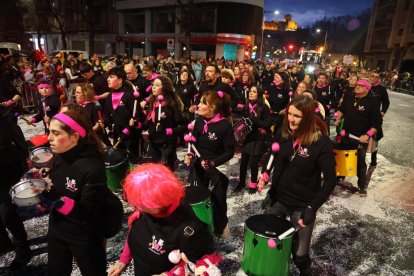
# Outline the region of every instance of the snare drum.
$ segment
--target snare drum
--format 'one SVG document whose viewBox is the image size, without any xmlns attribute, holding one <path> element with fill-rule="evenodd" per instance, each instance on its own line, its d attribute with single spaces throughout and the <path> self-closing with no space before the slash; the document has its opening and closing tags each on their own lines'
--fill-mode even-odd
<svg viewBox="0 0 414 276">
<path fill-rule="evenodd" d="M 35 148 L 30 154 L 30 158 L 31 162 L 34 167 L 39 169 L 45 167 L 50 167 L 50 164 L 53 157 L 53 153 L 51 149 L 46 147 L 38 147 L 40 148 Z"/>
<path fill-rule="evenodd" d="M 107 185 L 109 189 L 114 190 L 121 190 L 122 188 L 121 184 L 122 180 L 124 180 L 126 173 L 128 169 L 128 160 L 127 155 L 125 151 L 111 148 L 109 148 L 106 154 L 105 166 L 107 179 Z"/>
<path fill-rule="evenodd" d="M 29 206 L 34 205 L 41 202 L 38 196 L 41 192 L 34 192 L 31 187 L 37 187 L 46 188 L 47 184 L 44 180 L 40 179 L 26 179 L 21 181 L 16 184 L 10 189 L 9 193 L 12 199 L 12 202 L 18 206 Z"/>
<path fill-rule="evenodd" d="M 245 221 L 245 237 L 243 254 L 241 266 L 243 271 L 248 275 L 257 276 L 280 276 L 289 274 L 289 270 L 293 240 L 293 235 L 288 236 L 280 241 L 276 238 L 294 226 L 288 221 L 274 215 L 260 214 L 252 216 Z M 275 247 L 269 247 L 269 239 L 272 239 L 277 242 Z"/>
<path fill-rule="evenodd" d="M 38 147 L 42 147 L 47 146 L 49 145 L 48 136 L 47 134 L 41 134 L 43 135 L 39 135 L 29 138 L 27 141 L 28 147 L 30 150 Z"/>
<path fill-rule="evenodd" d="M 338 144 L 334 144 L 333 149 L 334 147 L 333 151 L 335 156 L 336 164 L 336 172 L 337 176 L 356 176 L 357 174 L 357 151 L 358 150 L 353 147 L 348 145 Z"/>
<path fill-rule="evenodd" d="M 214 233 L 213 209 L 212 203 L 210 199 L 210 192 L 207 187 L 199 186 L 190 186 L 186 188 L 184 201 L 190 204 L 194 212 L 198 219 L 207 224 L 210 232 Z"/>
</svg>

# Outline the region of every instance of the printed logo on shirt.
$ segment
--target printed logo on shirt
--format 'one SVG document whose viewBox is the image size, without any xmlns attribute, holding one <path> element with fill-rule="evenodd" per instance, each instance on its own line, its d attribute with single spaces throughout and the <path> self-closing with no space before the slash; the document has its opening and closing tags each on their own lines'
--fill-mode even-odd
<svg viewBox="0 0 414 276">
<path fill-rule="evenodd" d="M 365 111 L 365 110 L 364 106 L 358 106 L 358 111 Z"/>
<path fill-rule="evenodd" d="M 124 106 L 124 105 L 123 101 L 120 101 L 119 104 L 119 106 Z"/>
<path fill-rule="evenodd" d="M 213 141 L 217 140 L 217 137 L 215 133 L 208 132 L 208 139 Z"/>
<path fill-rule="evenodd" d="M 299 154 L 299 156 L 307 158 L 308 157 L 310 157 L 310 155 L 307 148 L 301 148 L 298 154 Z"/>
<path fill-rule="evenodd" d="M 322 96 L 327 96 L 328 95 L 324 90 L 322 93 Z"/>
<path fill-rule="evenodd" d="M 149 243 L 149 250 L 158 255 L 165 253 L 165 250 L 163 248 L 164 241 L 161 239 L 157 240 L 154 234 L 152 237 L 152 241 L 153 242 Z"/>
<path fill-rule="evenodd" d="M 162 111 L 161 114 L 161 118 L 165 119 L 166 117 L 166 115 L 164 111 Z"/>
<path fill-rule="evenodd" d="M 76 184 L 76 180 L 72 179 L 71 179 L 68 177 L 66 177 L 66 185 L 65 183 L 66 189 L 67 189 L 73 192 L 76 192 L 78 189 Z"/>
<path fill-rule="evenodd" d="M 278 98 L 283 98 L 283 95 L 279 93 L 277 95 Z"/>
<path fill-rule="evenodd" d="M 185 89 L 184 88 L 183 93 L 187 93 L 187 89 Z"/>
</svg>

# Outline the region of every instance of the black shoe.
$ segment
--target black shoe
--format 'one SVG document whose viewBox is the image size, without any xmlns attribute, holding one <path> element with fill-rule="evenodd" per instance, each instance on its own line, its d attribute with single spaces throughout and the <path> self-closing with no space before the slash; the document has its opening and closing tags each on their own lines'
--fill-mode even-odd
<svg viewBox="0 0 414 276">
<path fill-rule="evenodd" d="M 239 192 L 243 190 L 245 186 L 245 185 L 244 183 L 240 183 L 240 181 L 236 187 L 235 187 L 233 191 L 235 192 Z"/>
<path fill-rule="evenodd" d="M 0 256 L 7 253 L 11 251 L 15 248 L 11 241 L 5 243 L 1 243 L 0 246 Z"/>
<path fill-rule="evenodd" d="M 362 197 L 366 197 L 367 195 L 367 191 L 365 189 L 361 189 L 360 187 L 359 192 L 359 196 Z"/>
<path fill-rule="evenodd" d="M 376 167 L 377 166 L 377 162 L 371 162 L 370 165 L 370 167 Z"/>
<path fill-rule="evenodd" d="M 15 269 L 24 266 L 29 263 L 29 262 L 33 256 L 33 252 L 31 251 L 29 247 L 27 247 L 23 249 L 21 248 L 16 248 L 16 255 L 10 266 L 11 269 Z"/>
</svg>

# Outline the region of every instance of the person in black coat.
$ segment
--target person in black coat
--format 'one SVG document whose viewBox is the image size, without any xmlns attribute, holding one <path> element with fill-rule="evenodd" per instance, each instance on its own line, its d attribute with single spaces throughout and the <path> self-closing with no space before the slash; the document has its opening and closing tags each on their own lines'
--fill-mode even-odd
<svg viewBox="0 0 414 276">
<path fill-rule="evenodd" d="M 32 255 L 23 223 L 17 212 L 17 207 L 12 202 L 9 192 L 11 187 L 19 182 L 20 179 L 27 170 L 27 164 L 26 159 L 28 155 L 27 143 L 19 126 L 11 121 L 8 113 L 0 113 L 0 203 L 0 256 L 14 249 L 16 254 L 11 264 L 11 268 L 17 268 L 27 264 L 30 260 Z M 10 240 L 7 230 L 13 235 L 14 243 Z"/>
<path fill-rule="evenodd" d="M 128 221 L 129 229 L 123 251 L 118 262 L 109 269 L 108 276 L 119 276 L 134 259 L 134 271 L 136 276 L 167 275 L 174 275 L 175 265 L 181 260 L 179 255 L 175 262 L 174 253 L 178 251 L 182 259 L 186 259 L 186 265 L 196 270 L 200 269 L 197 261 L 204 257 L 214 255 L 213 240 L 206 224 L 197 219 L 190 206 L 182 201 L 184 197 L 184 189 L 180 182 L 168 168 L 160 164 L 150 164 L 141 165 L 134 169 L 126 178 L 124 186 L 124 192 L 129 203 L 135 208 L 135 212 L 131 215 Z M 196 275 L 203 275 L 200 270 Z M 184 263 L 180 261 L 179 266 Z"/>
<path fill-rule="evenodd" d="M 332 144 L 327 135 L 327 130 L 323 122 L 315 113 L 316 104 L 309 96 L 301 95 L 292 100 L 288 107 L 282 126 L 282 137 L 288 140 L 280 145 L 280 150 L 276 157 L 271 186 L 265 205 L 265 213 L 289 218 L 298 231 L 294 235 L 294 243 L 292 251 L 294 262 L 302 275 L 311 275 L 311 259 L 309 255 L 312 234 L 317 211 L 329 197 L 336 184 L 335 162 Z M 323 176 L 323 184 L 321 178 L 321 172 Z"/>
<path fill-rule="evenodd" d="M 154 80 L 152 87 L 152 93 L 148 101 L 148 108 L 146 111 L 146 117 L 143 128 L 148 130 L 151 149 L 152 162 L 163 162 L 174 172 L 175 162 L 177 158 L 176 154 L 177 144 L 177 139 L 187 128 L 183 114 L 184 105 L 174 91 L 171 80 L 167 77 L 159 76 Z"/>
<path fill-rule="evenodd" d="M 44 169 L 43 173 L 48 174 L 51 184 L 39 195 L 44 206 L 51 209 L 48 232 L 48 275 L 71 275 L 73 259 L 74 257 L 83 275 L 106 275 L 106 255 L 103 235 L 100 230 L 101 225 L 98 218 L 102 210 L 105 189 L 107 189 L 104 159 L 104 151 L 98 138 L 92 128 L 91 124 L 85 115 L 69 108 L 63 113 L 56 114 L 51 120 L 49 137 L 50 147 L 54 155 L 51 170 Z"/>
<path fill-rule="evenodd" d="M 204 93 L 198 106 L 199 117 L 197 117 L 192 134 L 192 142 L 197 149 L 201 156 L 194 160 L 191 173 L 193 180 L 197 180 L 200 184 L 210 189 L 211 193 L 211 199 L 213 203 L 214 224 L 215 234 L 224 237 L 228 235 L 228 228 L 227 205 L 226 200 L 229 181 L 228 177 L 217 168 L 228 161 L 233 157 L 235 149 L 235 140 L 232 126 L 225 118 L 230 116 L 230 96 L 223 92 L 208 91 Z"/>
<path fill-rule="evenodd" d="M 235 190 L 237 191 L 242 190 L 245 186 L 245 181 L 247 173 L 247 167 L 250 162 L 251 173 L 249 187 L 249 192 L 253 192 L 256 191 L 258 180 L 258 176 L 259 162 L 266 149 L 266 136 L 270 134 L 270 127 L 272 123 L 269 107 L 264 103 L 263 94 L 260 87 L 254 85 L 250 89 L 247 100 L 244 106 L 238 104 L 238 108 L 233 112 L 241 114 L 243 117 L 251 119 L 252 125 L 252 130 L 247 135 L 243 142 L 240 166 L 239 182 Z"/>
</svg>

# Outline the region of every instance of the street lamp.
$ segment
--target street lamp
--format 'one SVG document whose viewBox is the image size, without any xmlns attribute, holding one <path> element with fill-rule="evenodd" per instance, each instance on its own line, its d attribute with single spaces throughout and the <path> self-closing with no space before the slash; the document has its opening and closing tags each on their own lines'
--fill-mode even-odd
<svg viewBox="0 0 414 276">
<path fill-rule="evenodd" d="M 275 15 L 279 15 L 280 11 L 279 13 L 279 10 L 275 10 L 274 13 Z"/>
<path fill-rule="evenodd" d="M 326 51 L 327 49 L 327 45 L 326 47 L 327 39 L 327 30 L 325 30 L 324 47 L 323 45 L 323 47 Z M 315 32 L 320 33 L 321 31 L 321 29 L 319 28 L 315 30 L 317 31 Z"/>
</svg>

